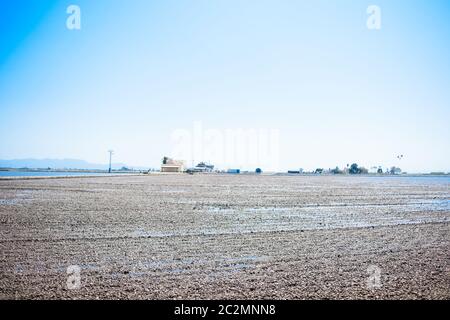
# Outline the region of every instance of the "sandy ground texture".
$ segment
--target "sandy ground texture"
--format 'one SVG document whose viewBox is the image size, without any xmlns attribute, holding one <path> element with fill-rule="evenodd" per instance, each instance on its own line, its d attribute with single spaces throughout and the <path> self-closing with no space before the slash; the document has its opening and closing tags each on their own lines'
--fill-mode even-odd
<svg viewBox="0 0 450 320">
<path fill-rule="evenodd" d="M 314 299 L 319 298 L 342 299 L 380 298 L 411 299 L 450 299 L 450 178 L 312 176 L 174 175 L 12 180 L 0 180 L 0 299 L 219 299 Z"/>
</svg>

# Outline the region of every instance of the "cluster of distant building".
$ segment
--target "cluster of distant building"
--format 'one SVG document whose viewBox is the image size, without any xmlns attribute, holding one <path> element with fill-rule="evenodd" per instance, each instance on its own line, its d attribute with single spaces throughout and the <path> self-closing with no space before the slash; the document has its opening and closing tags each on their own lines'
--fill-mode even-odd
<svg viewBox="0 0 450 320">
<path fill-rule="evenodd" d="M 348 164 L 345 168 L 341 169 L 338 167 L 326 169 L 322 168 L 318 168 L 313 171 L 306 172 L 302 169 L 294 170 L 289 170 L 288 173 L 291 174 L 368 174 L 393 175 L 406 174 L 406 172 L 402 172 L 400 168 L 394 166 L 390 168 L 386 168 L 385 170 L 380 166 L 375 166 L 368 169 L 364 167 L 358 165 L 355 163 L 351 165 Z"/>
<path fill-rule="evenodd" d="M 196 166 L 187 167 L 185 161 L 172 159 L 168 157 L 164 157 L 161 166 L 160 170 L 155 169 L 151 169 L 147 172 L 155 172 L 159 171 L 163 173 L 187 173 L 191 174 L 198 173 L 218 173 L 241 174 L 260 174 L 263 172 L 261 168 L 256 168 L 250 171 L 243 171 L 237 168 L 231 168 L 224 170 L 216 169 L 214 165 L 206 162 L 199 162 Z M 306 171 L 301 168 L 287 171 L 287 174 L 293 175 L 297 174 L 299 175 L 303 174 L 326 175 L 350 175 L 361 174 L 394 175 L 408 174 L 402 171 L 401 168 L 394 166 L 388 168 L 384 168 L 381 166 L 373 166 L 368 169 L 355 163 L 351 164 L 347 164 L 347 166 L 342 169 L 338 167 L 325 169 L 321 167 L 311 171 Z M 447 175 L 443 172 L 432 172 L 431 175 Z M 278 174 L 284 174 L 279 172 L 278 172 Z M 124 171 L 126 168 L 122 168 Z"/>
<path fill-rule="evenodd" d="M 160 172 L 167 173 L 182 173 L 184 172 L 192 174 L 195 173 L 203 173 L 220 172 L 224 172 L 232 174 L 241 174 L 241 169 L 236 169 L 230 168 L 225 171 L 215 170 L 214 165 L 203 162 L 199 162 L 197 165 L 190 167 L 186 167 L 185 162 L 181 160 L 175 160 L 168 157 L 164 157 L 161 166 Z M 262 170 L 260 168 L 256 168 L 254 172 L 258 174 L 262 173 Z M 244 172 L 248 174 L 248 171 Z"/>
<path fill-rule="evenodd" d="M 166 173 L 178 173 L 185 172 L 189 173 L 202 172 L 213 172 L 214 170 L 214 165 L 208 164 L 204 162 L 200 162 L 195 166 L 187 168 L 184 161 L 179 160 L 175 160 L 167 157 L 164 157 L 161 166 L 161 170 L 159 171 Z"/>
<path fill-rule="evenodd" d="M 404 173 L 400 168 L 396 167 L 386 168 L 385 170 L 380 166 L 367 169 L 354 163 L 355 164 L 348 164 L 345 168 L 341 169 L 338 167 L 331 169 L 318 168 L 313 171 L 307 172 L 302 169 L 294 170 L 289 170 L 287 174 L 383 174 L 396 175 Z M 184 172 L 192 174 L 197 173 L 208 173 L 215 172 L 235 174 L 240 174 L 242 169 L 235 169 L 231 168 L 224 171 L 216 170 L 214 169 L 214 165 L 203 162 L 199 162 L 196 166 L 186 167 L 185 162 L 181 160 L 175 160 L 168 157 L 164 157 L 161 166 L 160 172 L 167 173 L 182 173 Z M 246 171 L 241 173 L 251 173 L 262 174 L 262 168 L 256 168 L 253 172 Z"/>
</svg>

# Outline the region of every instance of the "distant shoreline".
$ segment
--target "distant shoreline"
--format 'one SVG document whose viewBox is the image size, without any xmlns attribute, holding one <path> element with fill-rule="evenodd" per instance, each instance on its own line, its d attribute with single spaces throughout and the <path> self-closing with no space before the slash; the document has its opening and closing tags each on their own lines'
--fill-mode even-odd
<svg viewBox="0 0 450 320">
<path fill-rule="evenodd" d="M 0 181 L 15 180 L 31 180 L 54 179 L 94 178 L 110 178 L 129 176 L 140 176 L 183 175 L 190 176 L 185 173 L 169 173 L 153 172 L 146 174 L 137 171 L 133 172 L 132 171 L 120 172 L 116 171 L 109 173 L 106 171 L 98 171 L 94 170 L 90 171 L 86 170 L 55 170 L 51 171 L 29 170 L 11 170 L 16 172 L 39 173 L 61 173 L 61 175 L 1 175 L 1 171 L 12 171 L 0 169 Z M 450 174 L 412 174 L 390 175 L 368 174 L 325 174 L 303 173 L 299 174 L 281 173 L 265 173 L 261 174 L 249 173 L 233 174 L 222 172 L 214 172 L 212 173 L 198 173 L 194 175 L 238 176 L 255 176 L 290 177 L 331 177 L 354 178 L 436 178 L 450 178 Z M 66 175 L 63 173 L 69 173 Z M 81 173 L 78 176 L 77 173 Z"/>
<path fill-rule="evenodd" d="M 121 170 L 113 170 L 110 174 L 107 170 L 87 169 L 56 169 L 32 168 L 34 169 L 26 168 L 0 168 L 0 180 L 40 179 L 65 178 L 94 177 L 116 176 L 131 175 L 139 175 L 143 171 Z"/>
<path fill-rule="evenodd" d="M 122 173 L 116 174 L 114 173 L 110 174 L 106 173 L 102 175 L 91 175 L 87 174 L 83 175 L 68 175 L 46 176 L 0 176 L 0 181 L 23 180 L 34 180 L 57 179 L 66 179 L 87 178 L 93 178 L 108 177 L 115 178 L 113 177 L 134 176 L 139 176 L 142 174 L 136 173 Z"/>
<path fill-rule="evenodd" d="M 0 168 L 0 172 L 10 171 L 11 172 L 74 172 L 93 173 L 108 173 L 108 170 L 94 169 L 58 169 L 38 168 Z M 136 172 L 141 172 L 144 170 L 113 170 L 113 172 L 117 173 Z"/>
</svg>

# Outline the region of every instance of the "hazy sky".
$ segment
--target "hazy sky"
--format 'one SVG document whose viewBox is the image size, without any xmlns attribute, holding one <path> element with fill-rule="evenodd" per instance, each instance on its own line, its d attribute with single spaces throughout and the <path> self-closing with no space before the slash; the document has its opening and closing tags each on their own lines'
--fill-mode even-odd
<svg viewBox="0 0 450 320">
<path fill-rule="evenodd" d="M 115 161 L 142 166 L 158 166 L 163 155 L 172 155 L 174 148 L 173 134 L 180 129 L 193 131 L 196 123 L 220 133 L 235 129 L 277 130 L 279 145 L 268 150 L 277 153 L 280 170 L 299 168 L 334 167 L 356 162 L 367 167 L 400 165 L 406 171 L 450 171 L 450 1 L 420 1 L 343 1 L 180 0 L 166 1 L 132 0 L 10 1 L 0 2 L 0 158 L 76 158 L 99 163 L 108 162 L 107 149 L 115 149 Z M 81 10 L 81 30 L 69 30 L 66 26 L 67 6 L 77 4 Z M 381 10 L 381 30 L 369 30 L 366 23 L 369 16 L 366 11 L 369 5 L 377 5 Z M 400 154 L 405 155 L 401 161 L 395 159 Z"/>
</svg>

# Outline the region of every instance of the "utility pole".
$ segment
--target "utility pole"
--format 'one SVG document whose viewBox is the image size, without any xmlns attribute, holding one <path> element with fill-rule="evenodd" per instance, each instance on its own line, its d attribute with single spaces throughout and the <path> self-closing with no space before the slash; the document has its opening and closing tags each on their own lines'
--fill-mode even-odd
<svg viewBox="0 0 450 320">
<path fill-rule="evenodd" d="M 112 150 L 108 150 L 109 154 L 110 154 L 109 159 L 109 168 L 108 172 L 111 173 L 112 158 L 112 154 L 115 152 Z"/>
</svg>

